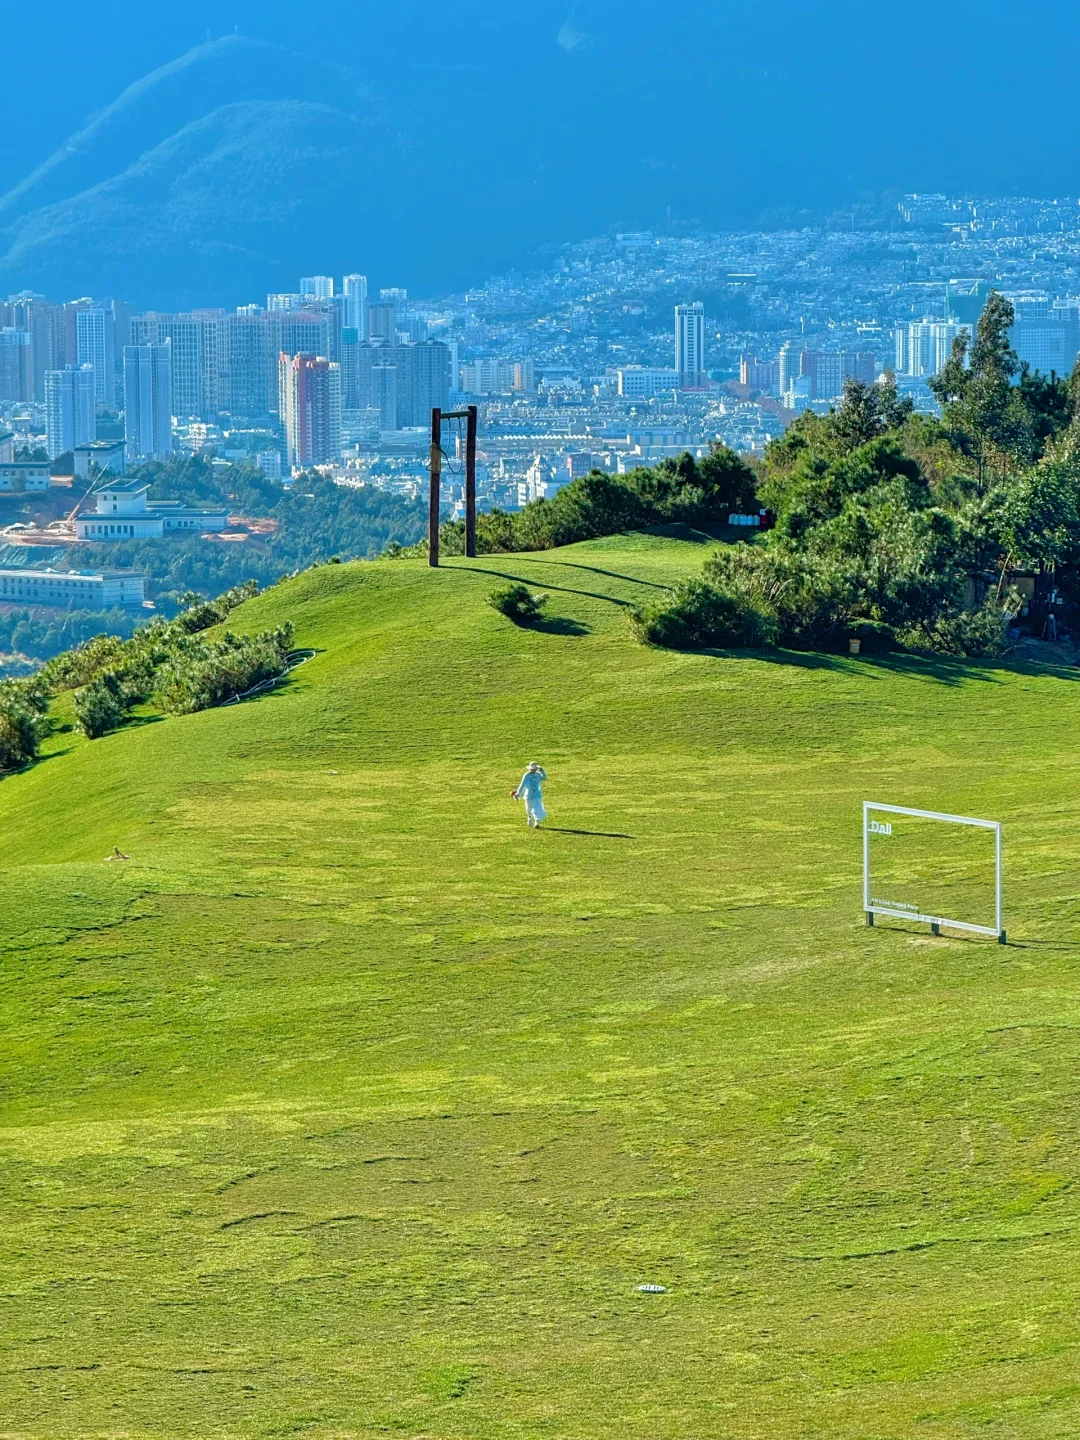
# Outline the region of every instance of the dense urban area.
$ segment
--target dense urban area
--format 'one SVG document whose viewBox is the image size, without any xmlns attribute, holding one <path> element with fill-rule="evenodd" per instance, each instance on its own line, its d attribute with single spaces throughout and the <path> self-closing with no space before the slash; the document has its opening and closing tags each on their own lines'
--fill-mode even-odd
<svg viewBox="0 0 1080 1440">
<path fill-rule="evenodd" d="M 960 199 L 913 195 L 869 220 L 857 211 L 808 228 L 706 235 L 614 234 L 537 255 L 534 268 L 495 277 L 466 294 L 424 299 L 362 275 L 298 277 L 296 291 L 224 309 L 140 313 L 119 297 L 62 299 L 23 291 L 0 305 L 0 627 L 0 641 L 16 671 L 102 629 L 129 635 L 151 606 L 171 614 L 185 592 L 216 593 L 249 577 L 264 582 L 331 556 L 363 556 L 420 539 L 431 408 L 472 403 L 479 408 L 478 494 L 481 510 L 516 511 L 596 469 L 621 475 L 688 452 L 701 459 L 718 443 L 752 458 L 806 410 L 828 413 L 850 378 L 869 384 L 889 373 L 917 412 L 937 413 L 929 381 L 949 359 L 956 336 L 972 330 L 993 288 L 1010 300 L 1016 317 L 1009 338 L 1021 364 L 1044 375 L 1071 373 L 1080 349 L 1080 211 L 1075 200 Z M 462 511 L 462 438 L 448 432 L 444 495 L 450 517 Z"/>
</svg>

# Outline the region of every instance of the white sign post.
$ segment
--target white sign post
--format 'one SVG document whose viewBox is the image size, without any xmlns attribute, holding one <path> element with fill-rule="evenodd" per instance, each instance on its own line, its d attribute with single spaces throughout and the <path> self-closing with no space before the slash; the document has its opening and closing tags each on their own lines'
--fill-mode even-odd
<svg viewBox="0 0 1080 1440">
<path fill-rule="evenodd" d="M 864 801 L 863 810 L 863 902 L 867 925 L 873 926 L 877 915 L 929 923 L 933 934 L 939 934 L 942 926 L 995 938 L 1004 945 L 1007 939 L 1002 917 L 1002 828 L 1000 822 Z M 909 903 L 895 895 L 885 898 L 873 892 L 876 887 L 871 862 L 871 844 L 886 844 L 894 839 L 892 815 L 993 832 L 994 858 L 994 925 L 989 925 L 927 912 L 923 903 Z"/>
</svg>

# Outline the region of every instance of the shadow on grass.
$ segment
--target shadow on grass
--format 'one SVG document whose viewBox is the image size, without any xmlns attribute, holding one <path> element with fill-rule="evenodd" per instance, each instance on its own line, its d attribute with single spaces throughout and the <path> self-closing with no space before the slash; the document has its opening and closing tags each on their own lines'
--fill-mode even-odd
<svg viewBox="0 0 1080 1440">
<path fill-rule="evenodd" d="M 637 837 L 621 832 L 599 832 L 582 829 L 550 826 L 546 824 L 540 827 L 544 832 L 571 835 L 589 836 L 601 838 L 612 838 L 632 840 Z"/>
<path fill-rule="evenodd" d="M 1022 942 L 1009 940 L 1003 946 L 995 936 L 978 935 L 945 927 L 940 935 L 934 935 L 930 930 L 927 922 L 913 922 L 906 924 L 895 917 L 884 917 L 878 914 L 873 930 L 905 936 L 909 938 L 977 946 L 988 945 L 1001 949 L 1016 948 L 1026 948 Z"/>
<path fill-rule="evenodd" d="M 541 617 L 534 620 L 523 628 L 528 628 L 548 634 L 566 636 L 582 636 L 590 633 L 588 626 L 567 617 Z"/>
<path fill-rule="evenodd" d="M 109 733 L 118 733 L 119 731 L 140 728 L 147 725 L 162 723 L 167 717 L 160 713 L 151 713 L 147 714 L 131 714 L 116 731 Z"/>
<path fill-rule="evenodd" d="M 497 570 L 481 566 L 463 565 L 456 565 L 451 568 L 455 571 L 471 572 L 502 578 L 527 585 L 537 584 L 536 577 Z M 598 599 L 625 608 L 632 607 L 633 602 L 590 591 L 545 583 L 546 590 Z"/>
<path fill-rule="evenodd" d="M 976 681 L 999 685 L 1004 675 L 1057 678 L 1073 681 L 1080 680 L 1080 667 L 1066 665 L 1054 660 L 1039 661 L 1003 655 L 991 661 L 931 656 L 899 651 L 853 656 L 817 651 L 797 651 L 779 648 L 754 650 L 738 649 L 665 647 L 687 654 L 695 654 L 728 660 L 753 659 L 764 663 L 810 670 L 831 670 L 842 673 L 859 674 L 871 679 L 884 678 L 875 672 L 902 675 L 950 686 Z"/>
<path fill-rule="evenodd" d="M 573 562 L 559 561 L 545 562 L 553 567 L 557 566 L 582 570 L 629 583 L 665 591 L 671 591 L 671 586 L 596 567 Z"/>
</svg>

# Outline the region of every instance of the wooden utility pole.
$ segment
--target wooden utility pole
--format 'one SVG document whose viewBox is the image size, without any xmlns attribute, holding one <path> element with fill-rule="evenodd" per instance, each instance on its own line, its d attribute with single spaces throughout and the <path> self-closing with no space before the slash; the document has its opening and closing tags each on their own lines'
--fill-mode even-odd
<svg viewBox="0 0 1080 1440">
<path fill-rule="evenodd" d="M 443 412 L 439 408 L 432 409 L 428 541 L 430 566 L 439 567 L 439 530 L 441 503 L 442 444 L 442 425 L 445 420 L 466 420 L 465 493 L 465 555 L 471 558 L 476 556 L 476 472 L 478 409 L 474 404 L 463 411 Z"/>
<path fill-rule="evenodd" d="M 465 510 L 465 557 L 475 558 L 477 552 L 476 545 L 476 465 L 478 414 L 478 406 L 470 405 L 467 411 Z"/>
<path fill-rule="evenodd" d="M 432 411 L 431 432 L 429 506 L 429 566 L 439 567 L 439 539 L 441 492 L 442 446 L 442 411 L 435 407 Z"/>
</svg>

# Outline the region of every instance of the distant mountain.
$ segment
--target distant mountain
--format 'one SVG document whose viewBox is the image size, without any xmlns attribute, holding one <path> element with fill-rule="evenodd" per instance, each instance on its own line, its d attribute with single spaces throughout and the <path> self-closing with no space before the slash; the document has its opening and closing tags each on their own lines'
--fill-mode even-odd
<svg viewBox="0 0 1080 1440">
<path fill-rule="evenodd" d="M 110 294 L 153 305 L 233 304 L 241 297 L 259 298 L 266 289 L 291 288 L 321 253 L 344 270 L 391 247 L 377 216 L 388 191 L 408 170 L 400 139 L 369 95 L 344 70 L 239 36 L 204 45 L 134 84 L 0 200 L 0 292 L 27 287 L 65 298 L 75 294 Z"/>
</svg>

